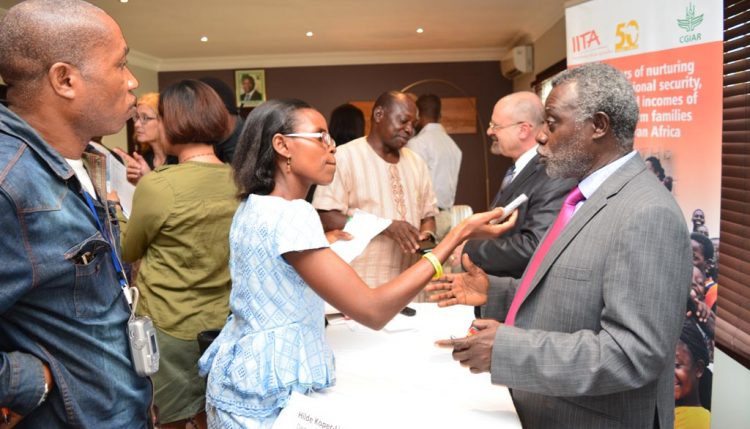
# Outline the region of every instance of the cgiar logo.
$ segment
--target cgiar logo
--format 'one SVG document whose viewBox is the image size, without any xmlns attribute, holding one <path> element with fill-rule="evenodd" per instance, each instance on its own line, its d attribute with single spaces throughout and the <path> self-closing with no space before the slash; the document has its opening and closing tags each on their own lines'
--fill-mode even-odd
<svg viewBox="0 0 750 429">
<path fill-rule="evenodd" d="M 701 32 L 692 33 L 703 21 L 704 14 L 696 15 L 695 6 L 692 1 L 686 9 L 685 17 L 681 19 L 677 19 L 677 25 L 688 33 L 679 38 L 679 43 L 688 43 L 701 40 Z"/>
</svg>

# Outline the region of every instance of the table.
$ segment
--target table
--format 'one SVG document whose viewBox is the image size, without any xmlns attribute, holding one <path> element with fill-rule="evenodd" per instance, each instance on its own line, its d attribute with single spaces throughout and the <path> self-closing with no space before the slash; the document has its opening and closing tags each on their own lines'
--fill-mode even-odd
<svg viewBox="0 0 750 429">
<path fill-rule="evenodd" d="M 322 406 L 347 414 L 347 421 L 356 421 L 353 427 L 366 428 L 522 428 L 507 388 L 491 384 L 489 373 L 473 374 L 451 358 L 451 349 L 435 347 L 434 340 L 464 336 L 473 318 L 473 307 L 460 306 L 439 309 L 435 304 L 409 304 L 418 311 L 414 317 L 398 316 L 381 331 L 374 331 L 352 321 L 336 321 L 326 328 L 328 341 L 336 356 L 337 384 L 332 388 L 314 394 L 310 397 Z"/>
</svg>

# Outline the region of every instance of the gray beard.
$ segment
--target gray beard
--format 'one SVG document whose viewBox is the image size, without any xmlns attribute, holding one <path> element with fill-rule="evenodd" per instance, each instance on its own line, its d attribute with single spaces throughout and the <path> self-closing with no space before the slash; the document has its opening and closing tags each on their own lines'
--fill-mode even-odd
<svg viewBox="0 0 750 429">
<path fill-rule="evenodd" d="M 549 177 L 554 178 L 575 178 L 579 180 L 585 176 L 593 163 L 594 159 L 594 155 L 586 150 L 581 141 L 568 141 L 559 145 L 560 149 L 558 152 L 547 157 L 546 162 L 546 172 Z"/>
</svg>

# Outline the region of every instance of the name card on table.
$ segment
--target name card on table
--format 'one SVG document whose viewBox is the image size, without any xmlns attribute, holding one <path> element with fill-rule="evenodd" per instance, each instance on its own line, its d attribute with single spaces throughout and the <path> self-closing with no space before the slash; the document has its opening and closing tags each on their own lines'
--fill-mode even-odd
<svg viewBox="0 0 750 429">
<path fill-rule="evenodd" d="M 361 427 L 361 425 L 353 425 L 349 416 L 343 415 L 345 407 L 332 407 L 330 403 L 326 404 L 323 402 L 293 391 L 286 406 L 281 412 L 274 424 L 272 429 L 349 429 L 357 427 Z"/>
</svg>

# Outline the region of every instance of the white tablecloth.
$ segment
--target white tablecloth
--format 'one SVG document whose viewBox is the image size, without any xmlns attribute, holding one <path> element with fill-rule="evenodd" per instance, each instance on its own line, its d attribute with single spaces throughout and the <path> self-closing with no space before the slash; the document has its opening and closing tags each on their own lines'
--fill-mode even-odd
<svg viewBox="0 0 750 429">
<path fill-rule="evenodd" d="M 507 388 L 491 384 L 489 374 L 473 374 L 451 358 L 451 349 L 435 347 L 434 340 L 464 336 L 473 318 L 473 308 L 462 306 L 440 309 L 434 304 L 409 304 L 418 311 L 415 317 L 398 316 L 381 331 L 375 331 L 351 321 L 333 323 L 327 327 L 327 337 L 336 357 L 337 383 L 333 388 L 312 395 L 311 399 L 325 407 L 347 415 L 347 421 L 355 422 L 354 427 L 363 428 L 521 428 L 520 424 Z"/>
</svg>

